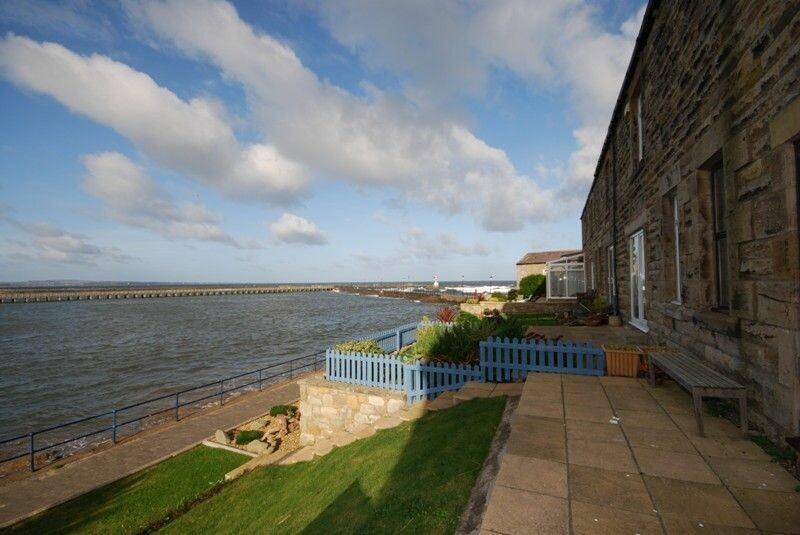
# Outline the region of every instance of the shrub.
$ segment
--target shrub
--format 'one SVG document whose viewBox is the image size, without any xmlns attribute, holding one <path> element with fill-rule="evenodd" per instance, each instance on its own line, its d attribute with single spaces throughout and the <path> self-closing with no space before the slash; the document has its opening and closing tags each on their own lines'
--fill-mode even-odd
<svg viewBox="0 0 800 535">
<path fill-rule="evenodd" d="M 536 297 L 540 297 L 546 295 L 546 279 L 545 275 L 538 274 L 534 274 L 521 278 L 519 285 L 519 291 L 525 298 Z"/>
<path fill-rule="evenodd" d="M 334 348 L 336 351 L 352 353 L 379 354 L 385 354 L 384 350 L 373 340 L 355 340 L 341 343 L 335 345 Z"/>
<path fill-rule="evenodd" d="M 417 339 L 414 345 L 416 354 L 423 357 L 430 358 L 434 353 L 434 349 L 447 327 L 441 324 L 433 324 L 419 329 L 417 333 Z"/>
<path fill-rule="evenodd" d="M 451 323 L 458 313 L 458 309 L 454 307 L 442 306 L 437 310 L 436 315 L 437 320 L 446 323 Z"/>
<path fill-rule="evenodd" d="M 477 316 L 468 312 L 460 311 L 453 321 L 458 324 L 475 324 L 480 322 L 482 320 Z"/>
<path fill-rule="evenodd" d="M 516 289 L 510 289 L 507 294 L 507 300 L 510 301 L 514 301 L 517 299 L 518 295 L 518 290 Z"/>
<path fill-rule="evenodd" d="M 475 298 L 468 298 L 466 301 L 467 304 L 477 304 L 479 303 L 479 299 Z"/>
<path fill-rule="evenodd" d="M 297 411 L 297 407 L 293 405 L 277 405 L 270 408 L 270 416 L 276 416 L 282 414 L 291 417 Z"/>
<path fill-rule="evenodd" d="M 263 436 L 263 432 L 258 430 L 246 430 L 238 433 L 235 439 L 235 443 L 238 445 L 245 445 L 255 440 L 259 439 Z"/>
</svg>

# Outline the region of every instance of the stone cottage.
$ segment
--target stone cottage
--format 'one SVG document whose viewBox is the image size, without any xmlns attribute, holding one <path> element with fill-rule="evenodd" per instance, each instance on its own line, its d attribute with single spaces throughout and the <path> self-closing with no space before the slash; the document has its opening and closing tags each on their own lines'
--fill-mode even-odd
<svg viewBox="0 0 800 535">
<path fill-rule="evenodd" d="M 798 187 L 800 171 L 800 1 L 694 0 L 650 1 L 617 102 L 581 219 L 587 272 L 595 272 L 594 287 L 632 326 L 650 333 L 656 341 L 680 348 L 748 386 L 751 421 L 775 437 L 800 435 L 800 262 L 798 238 Z"/>
<path fill-rule="evenodd" d="M 518 287 L 522 278 L 534 274 L 545 274 L 546 263 L 551 261 L 556 260 L 568 255 L 580 253 L 580 250 L 554 250 L 550 251 L 546 251 L 530 252 L 524 255 L 516 264 L 516 281 Z"/>
</svg>

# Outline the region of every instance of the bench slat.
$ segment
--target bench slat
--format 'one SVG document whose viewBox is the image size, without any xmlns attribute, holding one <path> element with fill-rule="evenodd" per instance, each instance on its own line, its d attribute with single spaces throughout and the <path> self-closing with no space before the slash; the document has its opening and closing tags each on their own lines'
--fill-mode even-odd
<svg viewBox="0 0 800 535">
<path fill-rule="evenodd" d="M 743 389 L 744 386 L 719 373 L 695 359 L 683 354 L 664 352 L 655 352 L 650 354 L 654 364 L 661 368 L 688 390 L 695 387 L 716 388 Z"/>
</svg>

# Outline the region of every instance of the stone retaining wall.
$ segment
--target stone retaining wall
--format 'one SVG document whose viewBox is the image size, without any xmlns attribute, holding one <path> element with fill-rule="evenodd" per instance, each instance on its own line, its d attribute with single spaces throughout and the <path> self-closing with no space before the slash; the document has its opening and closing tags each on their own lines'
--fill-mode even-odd
<svg viewBox="0 0 800 535">
<path fill-rule="evenodd" d="M 301 432 L 300 441 L 303 446 L 315 443 L 320 438 L 330 438 L 340 433 L 355 433 L 361 427 L 373 424 L 379 419 L 396 413 L 405 407 L 405 396 L 403 392 L 332 382 L 319 376 L 298 381 L 301 397 L 299 408 L 301 412 L 300 427 Z"/>
<path fill-rule="evenodd" d="M 546 313 L 559 314 L 572 310 L 575 306 L 575 300 L 560 300 L 555 302 L 551 301 L 543 301 L 531 302 L 527 301 L 519 302 L 509 302 L 481 301 L 476 304 L 471 304 L 463 303 L 459 306 L 461 310 L 478 316 L 482 316 L 486 310 L 497 310 L 504 313 L 517 314 L 542 314 Z"/>
</svg>

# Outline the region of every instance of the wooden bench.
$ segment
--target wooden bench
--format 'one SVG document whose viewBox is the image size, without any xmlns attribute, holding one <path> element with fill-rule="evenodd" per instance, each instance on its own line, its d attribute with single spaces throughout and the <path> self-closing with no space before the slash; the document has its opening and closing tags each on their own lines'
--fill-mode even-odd
<svg viewBox="0 0 800 535">
<path fill-rule="evenodd" d="M 656 386 L 655 367 L 659 368 L 692 394 L 696 421 L 699 435 L 704 436 L 702 397 L 738 398 L 739 402 L 740 421 L 743 434 L 747 437 L 747 395 L 745 387 L 706 366 L 694 358 L 681 354 L 664 351 L 649 353 L 648 358 L 649 379 L 652 386 Z"/>
</svg>

